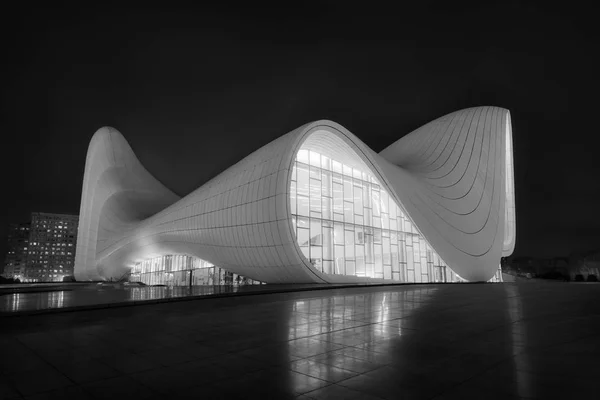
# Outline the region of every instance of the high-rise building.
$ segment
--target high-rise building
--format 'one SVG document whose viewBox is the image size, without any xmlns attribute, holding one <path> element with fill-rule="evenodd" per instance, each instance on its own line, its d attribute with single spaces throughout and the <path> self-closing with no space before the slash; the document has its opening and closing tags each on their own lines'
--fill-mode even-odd
<svg viewBox="0 0 600 400">
<path fill-rule="evenodd" d="M 18 278 L 22 279 L 22 274 L 25 270 L 29 247 L 29 243 L 30 223 L 19 223 L 9 225 L 8 240 L 8 249 L 5 260 L 2 276 L 9 278 Z"/>
<path fill-rule="evenodd" d="M 27 252 L 27 264 L 25 270 L 21 274 L 24 281 L 33 282 L 41 282 L 62 281 L 65 276 L 72 276 L 74 272 L 74 266 L 78 221 L 78 215 L 57 214 L 34 212 L 31 216 L 31 221 L 29 233 L 29 244 Z"/>
</svg>

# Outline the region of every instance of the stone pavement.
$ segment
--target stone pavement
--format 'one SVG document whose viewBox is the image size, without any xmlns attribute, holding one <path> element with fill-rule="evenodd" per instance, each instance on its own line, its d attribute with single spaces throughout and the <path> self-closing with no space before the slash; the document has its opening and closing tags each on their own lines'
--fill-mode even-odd
<svg viewBox="0 0 600 400">
<path fill-rule="evenodd" d="M 538 282 L 532 283 L 423 285 L 366 287 L 258 295 L 51 314 L 0 318 L 0 398 L 40 399 L 156 399 L 179 398 L 226 399 L 244 398 L 271 399 L 521 399 L 600 399 L 597 381 L 600 371 L 600 284 Z"/>
</svg>

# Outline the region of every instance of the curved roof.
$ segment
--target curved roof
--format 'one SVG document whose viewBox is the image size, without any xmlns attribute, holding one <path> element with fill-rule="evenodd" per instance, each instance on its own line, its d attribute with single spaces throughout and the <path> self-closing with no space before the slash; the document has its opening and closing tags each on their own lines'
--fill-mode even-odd
<svg viewBox="0 0 600 400">
<path fill-rule="evenodd" d="M 512 186 L 512 151 L 509 111 L 498 107 L 477 107 L 448 114 L 412 132 L 377 154 L 341 125 L 325 120 L 306 124 L 260 148 L 185 197 L 180 198 L 151 176 L 138 161 L 124 137 L 114 128 L 103 128 L 96 132 L 89 146 L 84 177 L 75 272 L 77 279 L 99 279 L 119 276 L 142 259 L 168 254 L 184 254 L 196 256 L 236 273 L 264 282 L 344 282 L 369 280 L 352 276 L 323 274 L 315 269 L 301 253 L 292 230 L 289 203 L 291 164 L 301 146 L 314 146 L 344 155 L 348 162 L 364 164 L 381 182 L 448 266 L 466 280 L 487 280 L 496 272 L 501 257 L 514 248 L 514 192 Z"/>
</svg>

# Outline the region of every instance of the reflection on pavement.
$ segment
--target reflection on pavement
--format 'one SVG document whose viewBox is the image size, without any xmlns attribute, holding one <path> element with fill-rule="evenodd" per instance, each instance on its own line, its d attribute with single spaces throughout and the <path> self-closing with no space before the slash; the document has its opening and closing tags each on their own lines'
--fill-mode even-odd
<svg viewBox="0 0 600 400">
<path fill-rule="evenodd" d="M 248 291 L 248 287 L 228 286 L 203 286 L 181 287 L 127 287 L 109 286 L 99 287 L 95 284 L 87 286 L 82 286 L 66 290 L 11 293 L 0 294 L 0 313 L 5 313 L 42 310 L 115 303 L 132 302 L 195 296 L 205 296 L 218 294 L 237 293 L 240 289 Z M 249 290 L 260 288 L 265 286 L 257 286 Z"/>
<path fill-rule="evenodd" d="M 322 289 L 324 285 L 315 284 L 281 285 L 244 285 L 240 286 L 226 285 L 180 286 L 157 286 L 129 287 L 117 284 L 98 285 L 94 283 L 89 285 L 81 285 L 68 288 L 61 286 L 53 290 L 33 291 L 25 291 L 13 293 L 0 293 L 0 313 L 9 313 L 35 311 L 87 306 L 107 305 L 132 302 L 136 302 L 187 297 L 223 295 L 239 293 L 268 292 L 299 290 L 314 288 Z M 334 289 L 337 285 L 330 285 Z"/>
</svg>

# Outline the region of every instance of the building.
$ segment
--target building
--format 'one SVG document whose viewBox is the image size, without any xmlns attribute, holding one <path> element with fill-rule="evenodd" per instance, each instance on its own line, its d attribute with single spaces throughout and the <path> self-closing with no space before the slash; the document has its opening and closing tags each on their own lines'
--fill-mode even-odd
<svg viewBox="0 0 600 400">
<path fill-rule="evenodd" d="M 84 175 L 77 245 L 75 275 L 78 280 L 116 279 L 146 264 L 146 273 L 153 273 L 154 260 L 163 260 L 162 274 L 168 274 L 169 257 L 186 256 L 254 280 L 271 283 L 416 282 L 501 281 L 500 259 L 513 253 L 516 234 L 512 150 L 512 132 L 509 110 L 497 107 L 474 107 L 443 116 L 406 135 L 379 153 L 375 153 L 357 137 L 339 124 L 325 120 L 310 123 L 293 130 L 254 152 L 182 199 L 159 182 L 141 165 L 124 137 L 115 128 L 103 127 L 95 133 L 89 145 Z"/>
<path fill-rule="evenodd" d="M 63 277 L 74 276 L 75 254 L 77 237 L 78 215 L 56 214 L 34 212 L 31 216 L 31 225 L 29 235 L 29 247 L 27 257 L 27 267 L 23 275 L 24 280 L 28 282 L 42 282 L 63 281 Z"/>
<path fill-rule="evenodd" d="M 8 247 L 2 276 L 9 279 L 13 278 L 17 278 L 21 279 L 26 267 L 29 244 L 30 223 L 22 223 L 18 224 L 10 224 L 8 235 Z"/>
<path fill-rule="evenodd" d="M 569 258 L 569 275 L 572 280 L 577 280 L 578 275 L 585 280 L 592 279 L 597 280 L 600 276 L 600 250 L 591 250 L 591 251 L 576 253 L 572 253 Z M 590 278 L 591 275 L 594 278 Z"/>
</svg>

